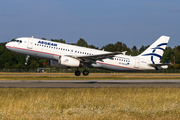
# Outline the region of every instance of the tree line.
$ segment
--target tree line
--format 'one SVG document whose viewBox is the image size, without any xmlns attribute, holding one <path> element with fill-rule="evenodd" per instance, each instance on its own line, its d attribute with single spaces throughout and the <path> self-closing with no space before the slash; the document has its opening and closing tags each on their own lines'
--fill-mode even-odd
<svg viewBox="0 0 180 120">
<path fill-rule="evenodd" d="M 8 42 L 3 42 L 5 43 L 0 43 L 0 69 L 36 69 L 39 67 L 50 67 L 45 65 L 44 63 L 48 61 L 47 60 L 39 58 L 31 57 L 30 58 L 27 66 L 24 65 L 26 56 L 21 54 L 15 53 L 6 49 L 5 44 Z M 119 41 L 114 44 L 110 44 L 106 45 L 101 48 L 99 48 L 93 45 L 88 45 L 88 43 L 82 38 L 81 38 L 76 42 L 78 43 L 66 43 L 66 41 L 62 39 L 51 39 L 51 41 L 53 41 L 63 43 L 80 46 L 84 47 L 97 49 L 107 51 L 113 52 L 117 51 L 124 52 L 122 51 L 127 51 L 126 54 L 127 55 L 135 56 L 140 54 L 150 46 L 144 46 L 142 45 L 139 49 L 135 46 L 134 46 L 131 48 L 127 47 L 127 45 Z M 180 69 L 180 46 L 178 45 L 173 48 L 169 47 L 167 47 L 161 60 L 162 63 L 167 63 L 165 62 L 172 63 L 176 63 L 176 65 L 172 65 L 168 68 L 171 69 Z M 47 39 L 43 38 L 41 39 L 45 40 Z M 13 38 L 12 40 L 14 40 Z"/>
</svg>

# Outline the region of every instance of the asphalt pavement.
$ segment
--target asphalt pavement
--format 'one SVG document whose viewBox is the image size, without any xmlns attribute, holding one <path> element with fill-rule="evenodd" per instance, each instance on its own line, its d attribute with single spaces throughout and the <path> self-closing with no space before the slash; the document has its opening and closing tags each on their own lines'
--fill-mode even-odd
<svg viewBox="0 0 180 120">
<path fill-rule="evenodd" d="M 134 87 L 140 88 L 149 87 L 180 87 L 180 80 L 16 80 L 14 81 L 0 81 L 0 88 L 97 88 L 108 87 L 112 88 L 123 87 L 127 88 Z"/>
</svg>

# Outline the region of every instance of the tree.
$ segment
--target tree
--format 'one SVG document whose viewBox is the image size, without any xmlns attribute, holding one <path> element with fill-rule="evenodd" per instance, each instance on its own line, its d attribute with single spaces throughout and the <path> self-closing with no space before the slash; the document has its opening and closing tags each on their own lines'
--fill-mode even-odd
<svg viewBox="0 0 180 120">
<path fill-rule="evenodd" d="M 139 50 L 138 54 L 140 54 L 146 50 L 149 46 L 150 45 L 146 46 L 143 46 L 143 44 Z"/>
<path fill-rule="evenodd" d="M 174 50 L 175 54 L 174 52 L 175 62 L 179 64 L 180 64 L 180 46 L 178 45 L 179 46 L 175 46 L 173 50 Z"/>
<path fill-rule="evenodd" d="M 173 63 L 174 61 L 174 53 L 175 53 L 171 47 L 168 47 L 166 48 L 161 60 L 162 63 L 169 62 Z"/>
<path fill-rule="evenodd" d="M 51 39 L 51 41 L 62 43 L 66 43 L 66 41 L 62 39 Z"/>
<path fill-rule="evenodd" d="M 10 67 L 8 62 L 5 62 L 3 70 L 4 69 L 9 69 Z"/>
<path fill-rule="evenodd" d="M 88 45 L 88 48 L 100 49 L 99 48 L 94 46 L 95 45 Z"/>
<path fill-rule="evenodd" d="M 76 46 L 77 44 L 77 46 L 88 47 L 88 45 L 86 41 L 84 39 L 80 38 L 77 42 Z"/>
<path fill-rule="evenodd" d="M 104 49 L 106 51 L 115 52 L 115 45 L 113 44 L 109 44 L 107 45 L 102 47 L 101 49 Z"/>
<path fill-rule="evenodd" d="M 134 56 L 138 55 L 138 50 L 136 46 L 132 46 L 134 47 L 131 49 L 131 55 Z"/>
<path fill-rule="evenodd" d="M 131 52 L 130 48 L 127 47 L 126 44 L 123 43 L 118 41 L 119 42 L 115 43 L 115 51 L 119 51 L 122 52 L 127 51 L 128 56 Z"/>
</svg>

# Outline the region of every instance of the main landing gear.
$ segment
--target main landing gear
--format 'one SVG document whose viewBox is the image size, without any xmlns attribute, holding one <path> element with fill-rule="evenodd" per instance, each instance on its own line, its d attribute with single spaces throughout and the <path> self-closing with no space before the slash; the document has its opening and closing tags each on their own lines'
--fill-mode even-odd
<svg viewBox="0 0 180 120">
<path fill-rule="evenodd" d="M 84 77 L 85 76 L 89 75 L 89 71 L 88 70 L 84 70 L 83 73 Z"/>
<path fill-rule="evenodd" d="M 82 73 L 78 70 L 76 70 L 75 73 L 76 76 L 80 76 L 81 74 Z"/>
<path fill-rule="evenodd" d="M 85 76 L 89 75 L 89 71 L 86 69 L 82 72 L 84 76 Z M 81 74 L 81 72 L 77 69 L 75 72 L 76 77 L 77 76 L 80 76 Z"/>
</svg>

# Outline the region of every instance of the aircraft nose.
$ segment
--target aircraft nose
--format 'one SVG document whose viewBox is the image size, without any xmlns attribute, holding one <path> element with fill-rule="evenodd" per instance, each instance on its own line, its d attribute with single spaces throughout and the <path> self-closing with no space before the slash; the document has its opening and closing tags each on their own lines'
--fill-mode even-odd
<svg viewBox="0 0 180 120">
<path fill-rule="evenodd" d="M 8 43 L 4 46 L 8 49 L 12 48 L 12 43 L 10 42 Z"/>
<path fill-rule="evenodd" d="M 9 43 L 6 43 L 5 47 L 7 48 L 8 45 L 9 47 Z"/>
</svg>

